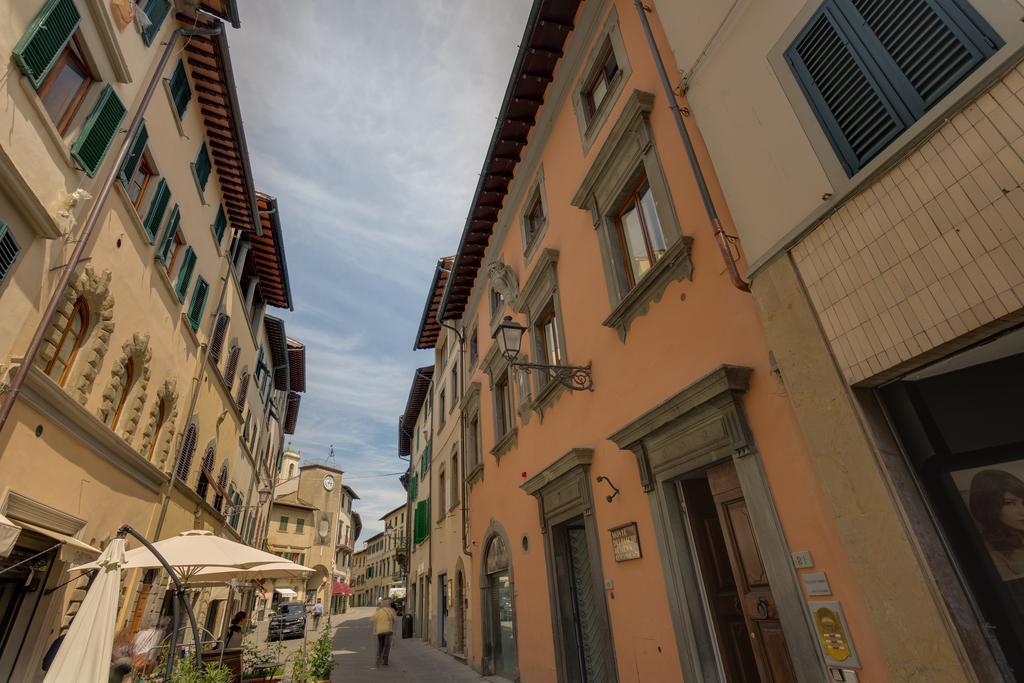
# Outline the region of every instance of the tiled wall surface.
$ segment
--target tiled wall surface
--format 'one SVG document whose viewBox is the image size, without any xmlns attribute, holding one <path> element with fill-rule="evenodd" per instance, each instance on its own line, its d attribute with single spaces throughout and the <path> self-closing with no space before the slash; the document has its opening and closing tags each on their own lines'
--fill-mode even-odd
<svg viewBox="0 0 1024 683">
<path fill-rule="evenodd" d="M 841 207 L 792 249 L 793 256 L 843 373 L 850 383 L 873 379 L 952 340 L 970 337 L 970 331 L 1020 311 L 1024 297 L 1024 120 L 1024 64 L 1020 64 L 963 112 L 955 115 L 905 159 Z"/>
</svg>

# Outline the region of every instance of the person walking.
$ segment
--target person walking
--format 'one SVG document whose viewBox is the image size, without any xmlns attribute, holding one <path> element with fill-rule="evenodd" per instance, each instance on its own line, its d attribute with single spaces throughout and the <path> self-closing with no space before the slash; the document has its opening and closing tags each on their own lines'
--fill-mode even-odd
<svg viewBox="0 0 1024 683">
<path fill-rule="evenodd" d="M 382 664 L 387 667 L 396 615 L 389 603 L 380 598 L 378 606 L 371 620 L 372 629 L 377 638 L 377 648 L 376 667 L 379 668 Z"/>
<path fill-rule="evenodd" d="M 324 610 L 323 605 L 321 599 L 318 598 L 312 612 L 314 625 L 314 630 L 318 630 L 321 618 Z"/>
</svg>

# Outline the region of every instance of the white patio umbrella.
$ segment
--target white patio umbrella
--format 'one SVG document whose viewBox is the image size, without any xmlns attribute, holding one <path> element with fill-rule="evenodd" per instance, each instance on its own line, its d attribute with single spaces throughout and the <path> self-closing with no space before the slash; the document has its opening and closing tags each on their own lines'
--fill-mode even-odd
<svg viewBox="0 0 1024 683">
<path fill-rule="evenodd" d="M 278 561 L 243 569 L 217 566 L 210 566 L 201 569 L 191 577 L 192 583 L 208 582 L 213 583 L 221 583 L 236 579 L 240 581 L 263 579 L 271 579 L 300 577 L 314 572 L 314 569 L 289 561 L 278 558 Z"/>
<path fill-rule="evenodd" d="M 190 582 L 203 568 L 216 567 L 224 569 L 246 569 L 265 564 L 282 562 L 282 558 L 267 552 L 217 536 L 207 530 L 189 530 L 172 537 L 153 543 L 154 547 L 177 572 L 184 582 Z M 125 552 L 125 569 L 140 568 L 144 569 L 159 568 L 163 566 L 157 557 L 144 546 Z M 76 566 L 75 569 L 84 570 L 97 569 L 98 561 Z"/>
<path fill-rule="evenodd" d="M 108 681 L 120 589 L 121 570 L 125 561 L 125 542 L 123 538 L 114 538 L 107 546 L 102 554 L 94 563 L 99 571 L 71 625 L 45 678 L 45 683 L 104 683 Z"/>
</svg>

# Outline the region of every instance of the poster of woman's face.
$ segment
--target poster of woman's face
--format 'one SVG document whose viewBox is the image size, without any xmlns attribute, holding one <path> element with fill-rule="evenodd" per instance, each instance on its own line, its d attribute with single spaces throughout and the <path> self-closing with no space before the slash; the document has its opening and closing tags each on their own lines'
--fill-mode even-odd
<svg viewBox="0 0 1024 683">
<path fill-rule="evenodd" d="M 1009 581 L 1024 578 L 1024 459 L 983 467 L 954 471 L 951 475 L 1002 580 Z"/>
</svg>

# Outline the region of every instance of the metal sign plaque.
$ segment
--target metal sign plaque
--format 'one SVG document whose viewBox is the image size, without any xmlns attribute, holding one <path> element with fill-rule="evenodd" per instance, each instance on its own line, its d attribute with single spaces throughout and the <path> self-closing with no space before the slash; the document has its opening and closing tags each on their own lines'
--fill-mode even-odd
<svg viewBox="0 0 1024 683">
<path fill-rule="evenodd" d="M 620 526 L 610 529 L 614 560 L 617 562 L 640 559 L 642 555 L 638 536 L 637 527 L 635 522 L 631 522 Z"/>
<path fill-rule="evenodd" d="M 839 602 L 808 602 L 808 607 L 811 614 L 819 644 L 825 656 L 826 662 L 829 666 L 838 666 L 858 668 L 860 663 L 849 635 L 849 630 Z"/>
</svg>

